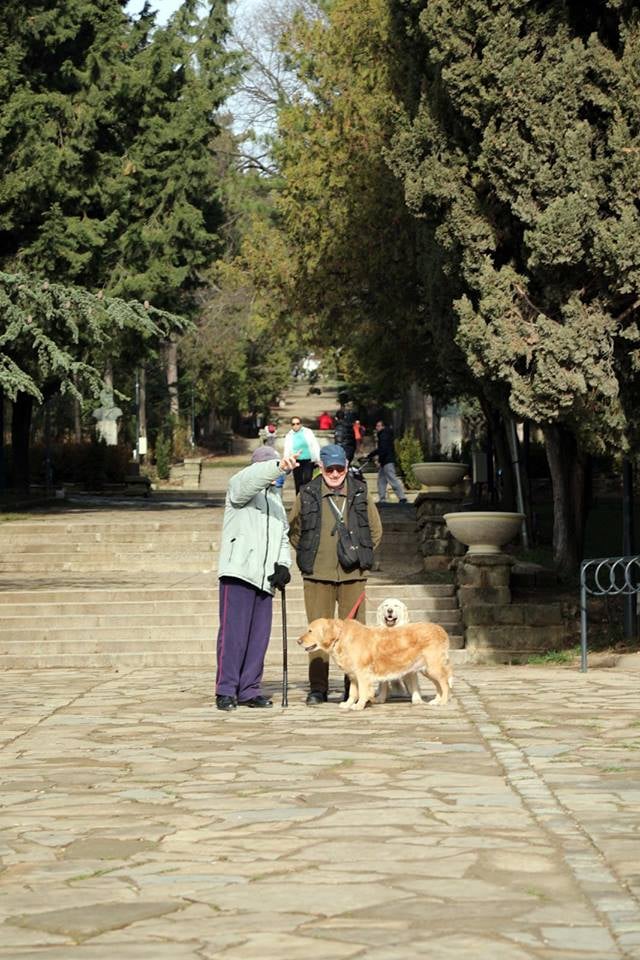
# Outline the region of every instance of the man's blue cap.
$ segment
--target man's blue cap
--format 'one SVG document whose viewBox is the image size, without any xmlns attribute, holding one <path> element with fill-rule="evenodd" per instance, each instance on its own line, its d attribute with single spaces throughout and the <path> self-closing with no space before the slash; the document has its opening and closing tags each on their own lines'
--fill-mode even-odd
<svg viewBox="0 0 640 960">
<path fill-rule="evenodd" d="M 345 450 L 339 444 L 329 444 L 322 447 L 320 451 L 320 460 L 325 468 L 332 466 L 346 467 L 347 461 Z"/>
</svg>

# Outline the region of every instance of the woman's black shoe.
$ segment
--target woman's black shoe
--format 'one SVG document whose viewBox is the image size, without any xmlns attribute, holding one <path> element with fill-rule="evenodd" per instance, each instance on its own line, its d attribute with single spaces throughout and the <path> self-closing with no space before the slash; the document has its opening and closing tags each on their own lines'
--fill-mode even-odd
<svg viewBox="0 0 640 960">
<path fill-rule="evenodd" d="M 231 696 L 223 695 L 216 695 L 216 706 L 218 710 L 229 711 L 236 709 L 237 705 L 235 698 Z"/>
<path fill-rule="evenodd" d="M 248 700 L 238 702 L 238 705 L 253 708 L 269 708 L 273 705 L 270 699 L 261 695 L 255 697 Z"/>
</svg>

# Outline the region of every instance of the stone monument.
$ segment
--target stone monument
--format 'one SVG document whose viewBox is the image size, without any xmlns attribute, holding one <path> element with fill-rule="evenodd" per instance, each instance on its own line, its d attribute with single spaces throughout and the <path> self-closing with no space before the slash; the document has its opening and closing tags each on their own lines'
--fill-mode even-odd
<svg viewBox="0 0 640 960">
<path fill-rule="evenodd" d="M 122 410 L 114 404 L 114 400 L 112 392 L 105 387 L 100 394 L 100 406 L 94 410 L 92 414 L 96 421 L 96 431 L 99 439 L 103 440 L 107 445 L 112 446 L 117 445 L 117 420 L 122 414 Z"/>
</svg>

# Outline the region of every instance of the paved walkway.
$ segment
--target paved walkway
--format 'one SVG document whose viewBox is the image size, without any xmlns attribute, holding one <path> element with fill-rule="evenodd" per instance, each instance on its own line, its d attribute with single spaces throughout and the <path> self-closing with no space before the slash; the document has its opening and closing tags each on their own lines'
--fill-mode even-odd
<svg viewBox="0 0 640 960">
<path fill-rule="evenodd" d="M 637 671 L 593 670 L 586 675 L 560 668 L 465 668 L 459 669 L 453 699 L 446 708 L 416 708 L 399 701 L 345 716 L 334 702 L 313 711 L 303 706 L 302 670 L 295 674 L 289 710 L 217 712 L 212 707 L 212 677 L 187 670 L 7 672 L 2 681 L 0 958 L 51 960 L 229 960 L 342 958 L 460 960 L 508 960 L 640 957 L 640 732 Z M 267 687 L 277 692 L 278 658 L 275 649 L 268 660 Z"/>
</svg>

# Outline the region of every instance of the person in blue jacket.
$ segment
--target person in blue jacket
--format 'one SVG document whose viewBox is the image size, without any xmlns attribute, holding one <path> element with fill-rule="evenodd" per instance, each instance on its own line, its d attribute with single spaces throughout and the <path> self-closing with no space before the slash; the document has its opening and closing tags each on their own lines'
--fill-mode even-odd
<svg viewBox="0 0 640 960">
<path fill-rule="evenodd" d="M 268 444 L 254 450 L 251 464 L 231 477 L 226 496 L 219 564 L 219 626 L 217 644 L 216 706 L 219 710 L 232 711 L 239 705 L 254 708 L 272 707 L 272 701 L 261 694 L 261 684 L 272 619 L 272 602 L 276 589 L 283 589 L 290 579 L 291 556 L 286 513 L 275 483 L 279 477 L 294 469 L 296 457 L 283 458 Z"/>
</svg>

